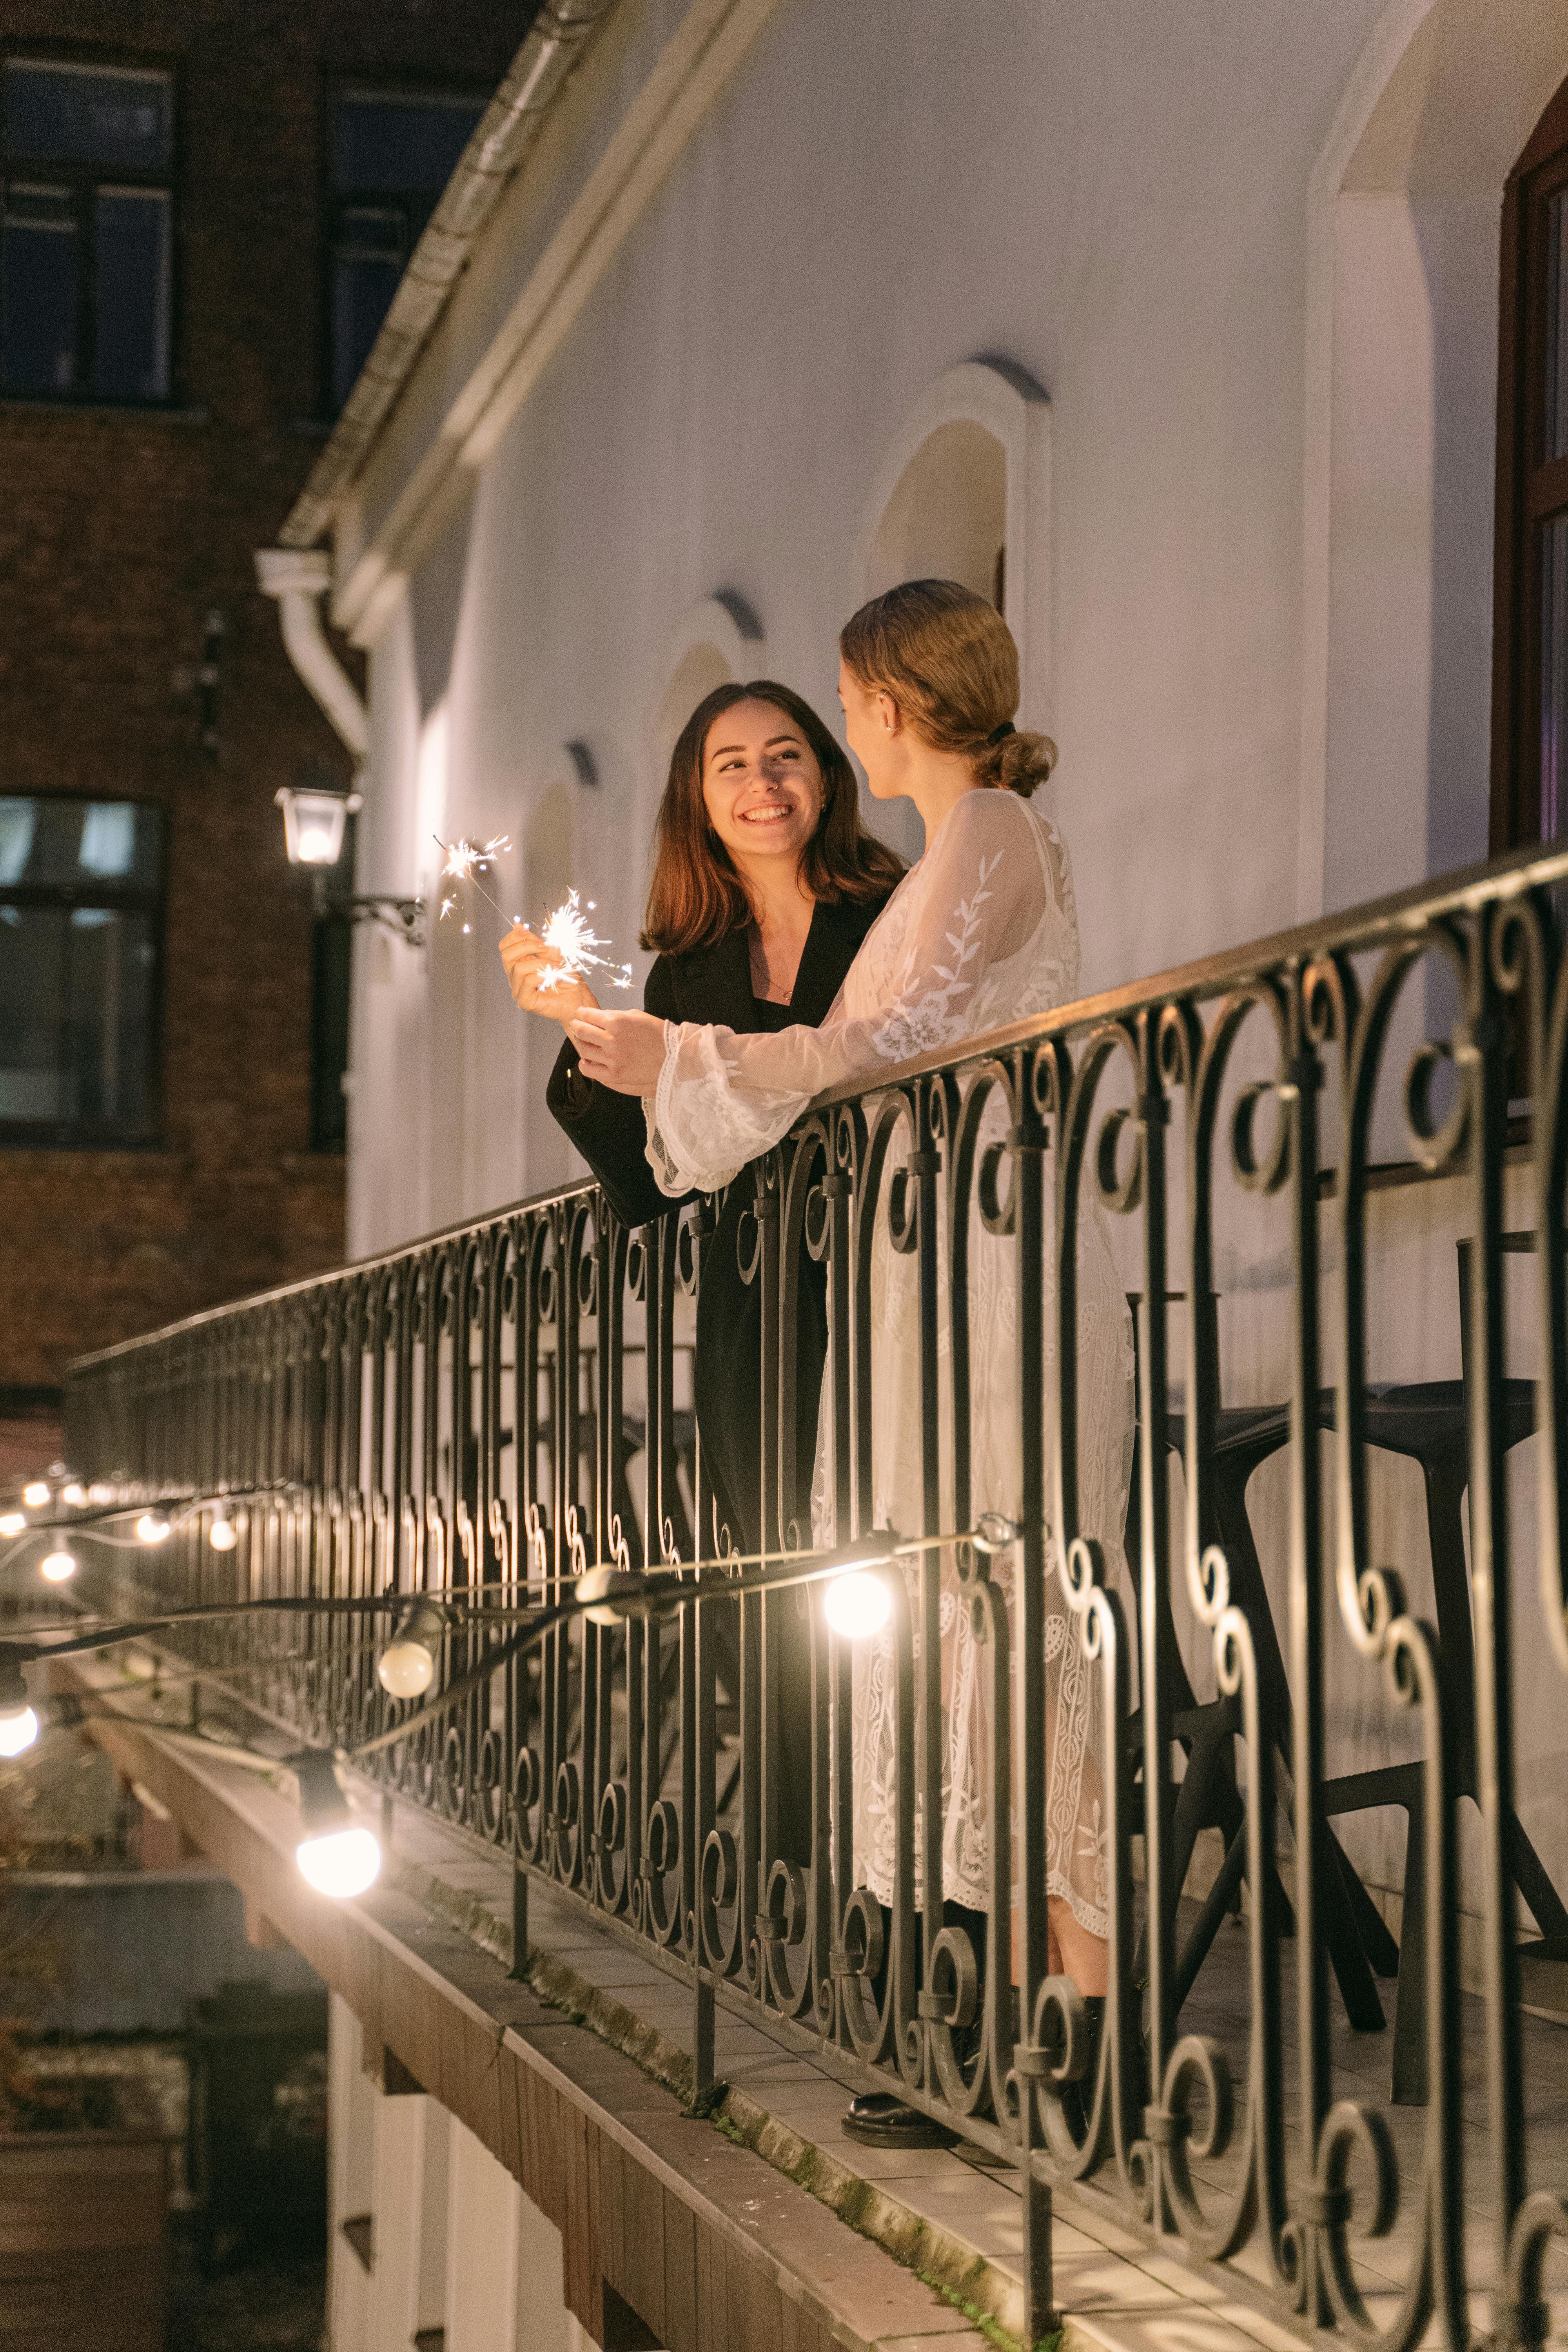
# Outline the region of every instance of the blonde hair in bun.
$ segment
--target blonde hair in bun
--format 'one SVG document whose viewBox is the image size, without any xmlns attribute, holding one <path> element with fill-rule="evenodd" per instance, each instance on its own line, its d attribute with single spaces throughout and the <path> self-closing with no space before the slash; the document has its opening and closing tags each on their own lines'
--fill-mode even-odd
<svg viewBox="0 0 1568 2352">
<path fill-rule="evenodd" d="M 1058 753 L 1050 738 L 1012 727 L 1020 694 L 1017 647 L 1003 618 L 984 597 L 952 581 L 923 580 L 902 583 L 860 607 L 841 631 L 839 644 L 844 662 L 864 688 L 889 693 L 919 739 L 934 750 L 967 758 L 980 785 L 1006 789 L 1026 798 L 1049 777 Z"/>
</svg>

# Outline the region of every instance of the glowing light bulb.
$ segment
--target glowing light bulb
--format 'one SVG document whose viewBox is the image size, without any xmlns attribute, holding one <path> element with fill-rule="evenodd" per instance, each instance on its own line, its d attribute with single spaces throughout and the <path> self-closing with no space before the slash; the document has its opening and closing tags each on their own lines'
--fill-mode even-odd
<svg viewBox="0 0 1568 2352">
<path fill-rule="evenodd" d="M 73 1507 L 85 1507 L 89 1498 L 86 1487 L 79 1483 L 73 1481 L 65 1486 L 62 1493 L 62 1500 L 68 1506 Z"/>
<path fill-rule="evenodd" d="M 0 1515 L 0 1538 L 9 1538 L 24 1531 L 27 1524 L 25 1514 L 18 1512 L 7 1512 Z"/>
<path fill-rule="evenodd" d="M 323 1895 L 339 1900 L 363 1893 L 376 1880 L 383 1858 L 379 1843 L 374 1833 L 363 1827 L 348 1827 L 305 1838 L 297 1846 L 297 1863 L 308 1883 Z"/>
<path fill-rule="evenodd" d="M 152 1545 L 162 1543 L 170 1534 L 170 1521 L 154 1513 L 143 1512 L 135 1523 L 135 1534 L 143 1544 Z"/>
<path fill-rule="evenodd" d="M 419 1697 L 430 1685 L 435 1676 L 435 1660 L 430 1651 L 418 1642 L 405 1640 L 393 1643 L 382 1654 L 377 1666 L 378 1678 L 384 1689 L 395 1698 Z"/>
<path fill-rule="evenodd" d="M 854 1569 L 830 1580 L 824 1595 L 824 1613 L 830 1628 L 842 1638 L 853 1641 L 867 1639 L 882 1630 L 891 1615 L 892 1597 L 882 1576 Z"/>
<path fill-rule="evenodd" d="M 46 1580 L 58 1583 L 67 1580 L 76 1572 L 78 1564 L 74 1555 L 68 1549 L 61 1549 L 47 1554 L 40 1563 L 40 1572 Z"/>
<path fill-rule="evenodd" d="M 225 1515 L 219 1515 L 213 1521 L 209 1530 L 208 1541 L 213 1549 L 221 1552 L 232 1550 L 238 1542 L 238 1532 L 233 1522 Z"/>
<path fill-rule="evenodd" d="M 428 1599 L 416 1599 L 403 1615 L 377 1665 L 378 1678 L 384 1691 L 397 1698 L 413 1698 L 423 1695 L 435 1678 L 437 1654 L 447 1627 L 443 1612 Z"/>
<path fill-rule="evenodd" d="M 37 1741 L 39 1729 L 38 1718 L 31 1705 L 0 1710 L 0 1758 L 13 1759 L 22 1754 Z"/>
<path fill-rule="evenodd" d="M 46 1507 L 50 1499 L 50 1487 L 46 1480 L 32 1480 L 24 1486 L 22 1500 L 28 1508 L 41 1508 Z"/>
</svg>

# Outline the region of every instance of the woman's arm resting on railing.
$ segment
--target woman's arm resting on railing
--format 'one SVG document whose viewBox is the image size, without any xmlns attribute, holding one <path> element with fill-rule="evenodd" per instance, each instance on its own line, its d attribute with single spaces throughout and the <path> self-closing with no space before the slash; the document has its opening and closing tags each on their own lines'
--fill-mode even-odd
<svg viewBox="0 0 1568 2352">
<path fill-rule="evenodd" d="M 988 972 L 1026 946 L 1047 913 L 1047 894 L 1029 821 L 1010 793 L 984 791 L 966 794 L 949 816 L 918 870 L 923 910 L 888 1003 L 857 1018 L 845 1014 L 842 997 L 819 1031 L 797 1026 L 774 1034 L 740 1035 L 727 1028 L 669 1021 L 659 1030 L 647 1017 L 595 1012 L 572 1024 L 587 1066 L 644 1098 L 648 1133 L 647 1158 L 663 1192 L 716 1189 L 781 1139 L 818 1093 L 858 1077 L 872 1080 L 881 1068 L 956 1043 L 1006 1013 L 986 988 Z M 854 1001 L 854 971 L 844 993 Z"/>
</svg>

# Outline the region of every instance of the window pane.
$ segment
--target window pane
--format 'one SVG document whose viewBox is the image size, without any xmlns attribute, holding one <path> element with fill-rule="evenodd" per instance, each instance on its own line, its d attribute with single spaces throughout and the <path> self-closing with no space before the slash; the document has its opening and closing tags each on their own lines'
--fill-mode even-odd
<svg viewBox="0 0 1568 2352">
<path fill-rule="evenodd" d="M 67 393 L 75 385 L 79 263 L 78 235 L 68 196 L 63 192 L 7 186 L 0 236 L 0 383 L 6 392 L 26 395 Z"/>
<path fill-rule="evenodd" d="M 1568 453 L 1568 236 L 1564 235 L 1568 189 L 1551 197 L 1547 215 L 1547 308 L 1544 458 L 1550 460 Z"/>
<path fill-rule="evenodd" d="M 71 797 L 27 799 L 0 797 L 0 887 L 26 883 L 79 887 L 83 876 L 133 886 L 153 886 L 159 878 L 159 810 L 134 803 L 92 803 Z"/>
<path fill-rule="evenodd" d="M 0 1122 L 144 1133 L 150 1125 L 155 951 L 150 914 L 93 908 L 26 908 L 0 904 Z"/>
<path fill-rule="evenodd" d="M 402 258 L 352 251 L 336 254 L 333 268 L 332 342 L 332 385 L 335 405 L 341 408 L 364 364 L 402 276 Z"/>
<path fill-rule="evenodd" d="M 439 192 L 445 187 L 484 108 L 471 100 L 403 99 L 382 96 L 340 98 L 333 111 L 333 178 L 338 190 L 348 193 Z"/>
<path fill-rule="evenodd" d="M 167 167 L 172 145 L 172 81 L 165 74 L 9 61 L 4 73 L 5 149 L 13 156 L 154 171 Z"/>
<path fill-rule="evenodd" d="M 1568 818 L 1568 515 L 1560 515 L 1545 524 L 1542 532 L 1542 583 L 1541 839 L 1545 842 L 1555 841 Z"/>
<path fill-rule="evenodd" d="M 170 197 L 159 192 L 103 189 L 96 196 L 96 307 L 95 386 L 100 395 L 108 399 L 157 399 L 168 395 Z"/>
</svg>

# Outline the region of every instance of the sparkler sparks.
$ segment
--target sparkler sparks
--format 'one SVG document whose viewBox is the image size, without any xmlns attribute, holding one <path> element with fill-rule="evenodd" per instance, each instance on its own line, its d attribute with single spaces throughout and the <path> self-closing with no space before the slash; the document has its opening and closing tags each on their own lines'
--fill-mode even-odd
<svg viewBox="0 0 1568 2352">
<path fill-rule="evenodd" d="M 595 933 L 585 919 L 596 909 L 595 901 L 587 901 L 585 911 L 576 888 L 569 889 L 566 900 L 549 914 L 539 934 L 543 943 L 559 960 L 557 965 L 540 973 L 539 986 L 546 991 L 595 971 L 605 975 L 613 988 L 626 989 L 632 984 L 632 967 L 613 962 L 601 952 L 612 943 Z"/>
<path fill-rule="evenodd" d="M 449 845 L 439 836 L 433 836 L 447 854 L 440 878 L 459 883 L 470 883 L 510 927 L 521 919 L 509 914 L 477 879 L 478 875 L 490 871 L 498 856 L 510 849 L 510 836 L 503 834 L 480 844 L 463 838 Z M 445 919 L 460 903 L 455 892 L 442 898 L 438 919 Z M 471 928 L 466 921 L 461 927 L 466 934 Z"/>
<path fill-rule="evenodd" d="M 547 916 L 538 933 L 542 943 L 559 961 L 539 974 L 539 987 L 548 991 L 596 971 L 613 987 L 625 991 L 633 984 L 632 966 L 616 963 L 603 952 L 612 942 L 595 932 L 586 919 L 596 910 L 595 901 L 583 902 L 576 888 L 569 888 L 566 899 Z M 439 836 L 433 836 L 447 855 L 441 878 L 475 887 L 510 928 L 521 925 L 523 918 L 509 915 L 476 877 L 490 870 L 497 856 L 511 847 L 510 837 L 502 834 L 481 844 L 464 838 L 449 845 Z M 458 896 L 454 892 L 442 898 L 439 913 L 442 919 L 459 906 Z M 471 927 L 465 921 L 461 927 L 466 935 Z"/>
</svg>

